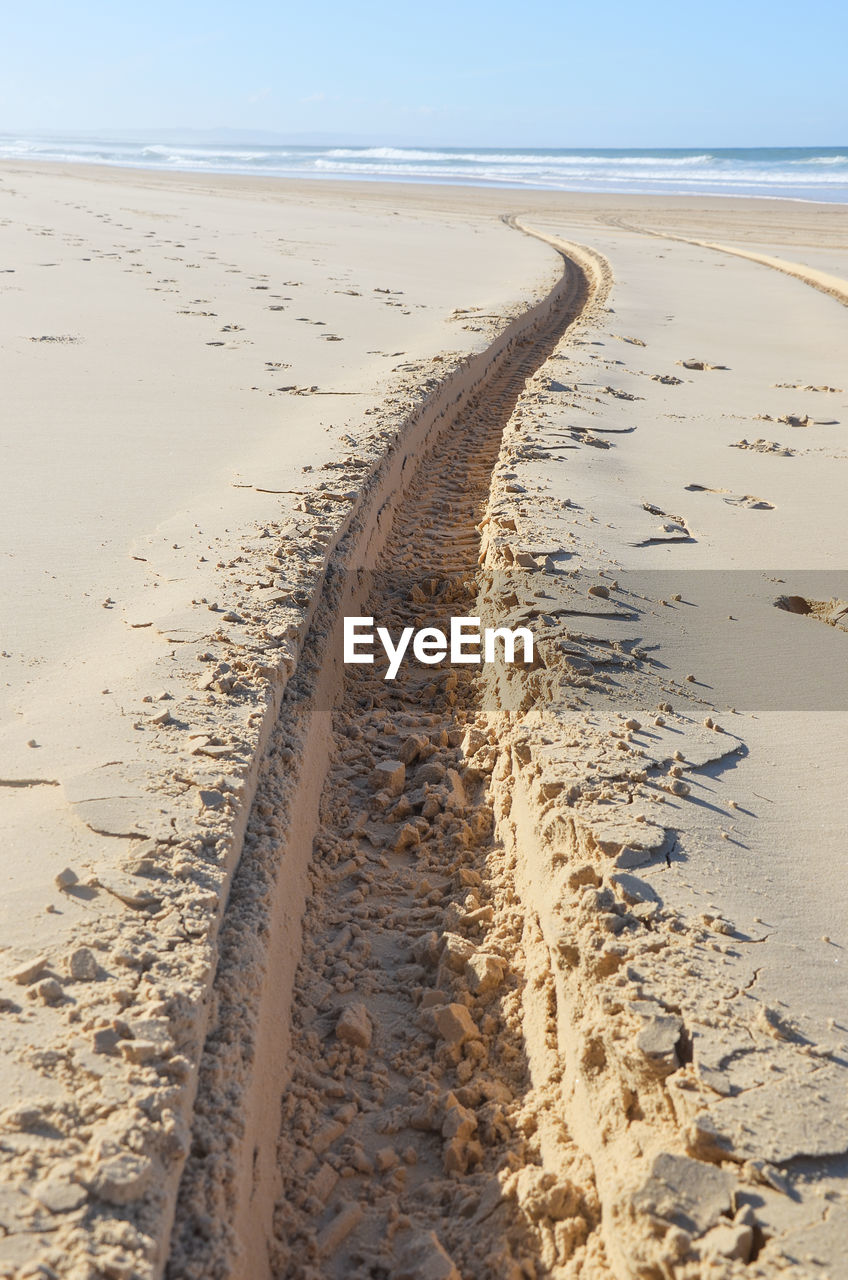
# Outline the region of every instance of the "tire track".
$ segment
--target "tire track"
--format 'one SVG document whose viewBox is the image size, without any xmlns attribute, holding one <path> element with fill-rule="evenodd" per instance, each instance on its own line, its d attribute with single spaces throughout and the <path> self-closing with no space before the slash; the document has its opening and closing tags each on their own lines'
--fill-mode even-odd
<svg viewBox="0 0 848 1280">
<path fill-rule="evenodd" d="M 546 300 L 512 324 L 483 356 L 441 386 L 428 420 L 412 421 L 372 483 L 334 554 L 265 762 L 221 933 L 212 1025 L 201 1066 L 191 1154 L 184 1172 L 167 1270 L 170 1280 L 401 1275 L 423 1277 L 531 1275 L 534 1266 L 598 1249 L 591 1171 L 556 1123 L 534 1109 L 521 1023 L 531 986 L 545 1007 L 553 998 L 548 975 L 533 971 L 537 925 L 525 920 L 515 897 L 509 860 L 495 840 L 487 784 L 496 755 L 480 705 L 482 682 L 462 669 L 434 674 L 404 671 L 392 687 L 377 668 L 339 666 L 341 615 L 370 614 L 390 629 L 472 612 L 480 547 L 478 530 L 504 428 L 528 379 L 604 290 L 603 264 L 586 250 L 540 235 L 564 258 L 563 278 Z M 565 1144 L 577 1177 L 567 1186 L 542 1168 L 542 1149 Z M 376 765 L 399 756 L 404 772 L 377 788 Z M 281 1094 L 284 1120 L 277 1161 L 273 1160 Z M 478 1257 L 481 1230 L 490 1243 Z"/>
<path fill-rule="evenodd" d="M 537 1010 L 553 997 L 547 972 L 533 972 L 537 926 L 518 908 L 510 860 L 497 840 L 487 784 L 498 755 L 481 703 L 480 677 L 468 669 L 405 668 L 392 686 L 377 667 L 348 667 L 333 724 L 334 754 L 321 801 L 321 825 L 313 843 L 312 888 L 303 923 L 303 951 L 294 994 L 294 1030 L 278 1157 L 284 1186 L 275 1217 L 274 1275 L 292 1280 L 338 1277 L 505 1277 L 560 1273 L 601 1249 L 593 1231 L 600 1215 L 590 1167 L 565 1134 L 537 1113 L 523 1031 L 529 987 Z M 506 424 L 528 379 L 550 354 L 573 315 L 573 306 L 516 346 L 511 357 L 417 466 L 361 610 L 394 632 L 405 626 L 448 625 L 448 616 L 474 613 L 480 521 Z M 534 1053 L 556 1050 L 554 1022 L 542 1016 Z M 573 1172 L 570 1178 L 546 1170 L 552 1162 Z M 555 1163 L 546 1159 L 552 1142 L 559 1148 Z M 583 276 L 580 307 L 589 294 Z"/>
<path fill-rule="evenodd" d="M 640 235 L 674 241 L 751 261 L 787 275 L 835 299 L 843 305 L 848 305 L 848 281 L 808 265 L 749 250 L 692 237 L 632 224 L 621 218 L 607 217 L 599 220 L 604 224 Z"/>
</svg>

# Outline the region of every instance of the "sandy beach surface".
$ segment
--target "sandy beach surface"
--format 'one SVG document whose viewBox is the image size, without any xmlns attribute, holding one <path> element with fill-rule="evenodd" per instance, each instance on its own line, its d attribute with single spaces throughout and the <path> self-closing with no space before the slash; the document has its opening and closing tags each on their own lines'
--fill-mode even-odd
<svg viewBox="0 0 848 1280">
<path fill-rule="evenodd" d="M 779 201 L 643 197 L 244 179 L 6 163 L 0 169 L 0 350 L 3 402 L 0 994 L 0 1275 L 100 1279 L 597 1277 L 848 1276 L 848 1030 L 844 744 L 847 704 L 848 235 L 843 207 Z M 399 676 L 340 662 L 343 616 L 367 614 L 394 631 L 468 615 L 533 630 L 537 653 L 529 666 L 404 666 Z"/>
</svg>

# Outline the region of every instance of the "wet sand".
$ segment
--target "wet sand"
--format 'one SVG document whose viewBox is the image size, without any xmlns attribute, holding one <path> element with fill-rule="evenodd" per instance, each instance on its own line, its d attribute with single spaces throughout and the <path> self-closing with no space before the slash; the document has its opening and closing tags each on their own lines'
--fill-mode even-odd
<svg viewBox="0 0 848 1280">
<path fill-rule="evenodd" d="M 843 823 L 844 636 L 837 607 L 843 516 L 845 243 L 838 210 L 764 202 L 565 197 L 509 192 L 280 183 L 6 165 L 1 181 L 7 273 L 0 281 L 8 380 L 6 466 L 17 496 L 6 508 L 8 631 L 2 803 L 9 837 L 4 862 L 4 1231 L 6 1270 L 67 1256 L 75 1275 L 101 1275 L 103 1249 L 132 1274 L 174 1276 L 486 1275 L 629 1276 L 654 1266 L 684 1277 L 746 1260 L 749 1274 L 838 1274 L 848 1140 L 838 964 L 846 907 L 836 866 Z M 390 696 L 377 671 L 340 669 L 334 636 L 344 612 L 386 611 L 395 620 L 475 609 L 499 622 L 512 613 L 534 619 L 544 667 L 519 674 L 409 672 Z M 781 596 L 809 602 L 806 616 L 774 606 Z M 712 585 L 732 569 L 733 605 Z M 780 260 L 780 269 L 716 247 Z"/>
</svg>

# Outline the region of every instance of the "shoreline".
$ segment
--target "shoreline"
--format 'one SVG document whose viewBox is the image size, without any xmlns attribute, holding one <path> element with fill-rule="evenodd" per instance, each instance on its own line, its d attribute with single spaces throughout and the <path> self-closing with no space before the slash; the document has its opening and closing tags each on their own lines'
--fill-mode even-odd
<svg viewBox="0 0 848 1280">
<path fill-rule="evenodd" d="M 26 154 L 3 156 L 0 163 L 64 165 L 114 169 L 127 172 L 155 172 L 165 176 L 234 177 L 248 180 L 256 177 L 285 182 L 327 182 L 423 186 L 467 187 L 473 190 L 537 191 L 552 195 L 640 196 L 772 200 L 843 205 L 848 204 L 848 188 L 834 198 L 817 196 L 815 185 L 782 181 L 737 181 L 738 186 L 727 191 L 719 180 L 690 180 L 688 186 L 670 176 L 645 179 L 654 184 L 641 189 L 634 180 L 618 175 L 604 179 L 608 185 L 594 185 L 585 174 L 569 183 L 566 174 L 560 179 L 563 184 L 534 182 L 532 174 L 522 178 L 475 175 L 467 171 L 453 178 L 449 172 L 370 172 L 354 167 L 348 172 L 309 172 L 295 166 L 265 174 L 247 165 L 197 163 L 200 152 L 191 148 L 180 164 L 145 163 L 140 157 L 91 160 L 88 156 L 27 159 Z M 547 157 L 553 165 L 559 156 L 592 164 L 604 156 L 611 165 L 651 160 L 660 167 L 669 158 L 667 152 L 684 152 L 682 162 L 703 160 L 729 154 L 736 158 L 747 154 L 759 158 L 766 153 L 834 151 L 836 161 L 845 159 L 839 147 L 824 148 L 658 149 L 551 149 L 453 148 L 454 156 L 442 149 L 305 146 L 295 146 L 293 153 L 325 152 L 332 165 L 337 154 L 364 160 L 373 152 L 376 159 L 397 152 L 391 158 L 396 165 L 412 156 L 437 163 L 450 158 L 472 160 L 489 158 L 498 163 L 512 158 L 518 165 L 531 152 L 536 160 Z M 672 157 L 671 164 L 682 163 Z M 825 157 L 826 164 L 835 158 Z"/>
<path fill-rule="evenodd" d="M 704 244 L 681 233 L 728 218 L 724 196 L 719 210 L 704 200 L 624 197 L 611 209 L 609 199 L 534 192 L 533 209 L 518 214 L 551 244 L 565 239 L 566 281 L 555 284 L 555 259 L 538 241 L 516 235 L 516 214 L 511 228 L 495 192 L 367 183 L 350 203 L 350 184 L 228 179 L 226 182 L 185 175 L 176 180 L 151 169 L 126 182 L 102 177 L 103 167 L 82 176 L 75 165 L 61 175 L 58 192 L 47 193 L 55 216 L 71 220 L 46 234 L 40 206 L 29 222 L 21 225 L 33 237 L 28 291 L 20 283 L 20 265 L 0 281 L 15 326 L 0 341 L 27 373 L 14 403 L 19 413 L 39 386 L 48 398 L 40 404 L 54 409 L 49 398 L 62 366 L 62 414 L 74 408 L 78 430 L 98 413 L 96 387 L 110 386 L 113 400 L 106 403 L 109 412 L 128 413 L 132 434 L 149 430 L 146 416 L 164 410 L 186 439 L 179 441 L 190 463 L 198 450 L 238 449 L 226 482 L 217 460 L 200 485 L 193 486 L 187 511 L 169 511 L 166 501 L 149 527 L 137 522 L 129 555 L 145 568 L 131 571 L 149 577 L 115 577 L 117 561 L 96 587 L 107 593 L 81 620 L 79 652 L 61 674 L 64 685 L 84 690 L 92 706 L 106 676 L 103 662 L 86 674 L 83 641 L 112 627 L 118 616 L 133 639 L 145 642 L 146 667 L 126 668 L 127 641 L 112 647 L 122 716 L 133 728 L 119 740 L 99 710 L 86 770 L 72 769 L 49 741 L 57 722 L 43 671 L 39 675 L 45 709 L 33 738 L 45 743 L 22 751 L 22 727 L 13 758 L 3 766 L 3 797 L 17 807 L 22 850 L 30 857 L 39 837 L 44 844 L 45 885 L 34 882 L 31 862 L 25 879 L 33 908 L 39 895 L 48 900 L 46 916 L 22 912 L 20 943 L 10 950 L 16 922 L 6 919 L 2 1017 L 12 1029 L 5 1067 L 10 1097 L 18 1100 L 2 1113 L 16 1154 L 7 1168 L 7 1185 L 27 1193 L 43 1205 L 17 1243 L 48 1256 L 57 1238 L 55 1213 L 70 1213 L 69 1229 L 85 1220 L 92 1246 L 115 1218 L 132 1225 L 125 1244 L 141 1274 L 160 1275 L 165 1258 L 177 1178 L 188 1151 L 193 1084 L 200 1061 L 208 1007 L 215 1006 L 227 1027 L 219 997 L 212 997 L 219 928 L 237 927 L 239 921 L 223 909 L 239 855 L 259 766 L 273 774 L 286 743 L 286 713 L 276 718 L 284 683 L 316 670 L 318 679 L 339 681 L 302 644 L 319 605 L 327 568 L 345 536 L 362 520 L 363 502 L 379 491 L 401 519 L 406 488 L 435 438 L 456 416 L 455 396 L 483 391 L 545 294 L 551 298 L 568 285 L 575 259 L 590 273 L 604 259 L 612 263 L 615 311 L 608 314 L 598 304 L 563 340 L 562 349 L 536 370 L 505 430 L 504 453 L 493 473 L 515 468 L 519 490 L 492 490 L 487 520 L 520 526 L 516 538 L 530 558 L 541 544 L 567 545 L 575 535 L 553 520 L 550 489 L 555 476 L 534 471 L 533 454 L 543 457 L 566 430 L 569 463 L 566 490 L 586 489 L 577 510 L 598 507 L 601 527 L 621 526 L 651 538 L 646 507 L 627 506 L 634 497 L 676 512 L 684 498 L 669 487 L 689 461 L 674 454 L 673 421 L 725 433 L 724 419 L 750 420 L 766 413 L 791 455 L 787 460 L 748 453 L 714 453 L 713 436 L 693 437 L 692 465 L 705 472 L 686 488 L 709 494 L 730 494 L 700 518 L 703 547 L 669 547 L 670 566 L 684 572 L 690 554 L 698 564 L 715 564 L 739 538 L 739 520 L 782 519 L 783 541 L 771 546 L 796 550 L 806 494 L 817 494 L 817 518 L 831 523 L 831 546 L 838 547 L 839 509 L 831 503 L 832 471 L 825 465 L 841 427 L 812 422 L 801 431 L 779 413 L 796 409 L 795 400 L 824 398 L 837 411 L 845 395 L 812 384 L 831 382 L 834 300 L 749 261 L 738 245 L 794 244 L 796 254 L 815 253 L 842 270 L 848 253 L 841 226 L 825 217 L 832 205 L 822 204 L 819 217 L 786 226 L 742 198 L 721 238 L 735 245 L 720 285 L 734 301 L 733 325 L 724 333 L 716 319 L 693 318 L 691 301 L 700 289 L 705 315 L 719 306 L 715 276 L 699 255 Z M 224 1152 L 210 1147 L 208 1167 L 194 1165 L 192 1195 L 220 1204 L 222 1169 L 228 1212 L 218 1224 L 221 1247 L 229 1255 L 234 1227 L 253 1253 L 251 1278 L 264 1267 L 262 1252 L 278 1189 L 274 1171 L 273 1099 L 285 1090 L 283 1055 L 277 1030 L 286 1023 L 285 988 L 262 995 L 267 973 L 294 981 L 299 912 L 285 904 L 287 894 L 302 898 L 320 788 L 330 759 L 329 728 L 319 734 L 302 789 L 291 778 L 285 757 L 273 804 L 291 803 L 300 815 L 290 832 L 262 807 L 253 809 L 254 839 L 292 848 L 291 865 L 270 875 L 270 895 L 278 907 L 270 911 L 271 947 L 277 961 L 269 965 L 256 938 L 249 954 L 257 973 L 238 976 L 239 955 L 227 946 L 238 981 L 248 981 L 239 1016 L 252 1018 L 260 1041 L 259 1068 L 234 1069 L 212 1086 L 239 1084 Z M 133 385 L 132 360 L 120 362 L 127 338 L 111 344 L 109 327 L 76 343 L 66 329 L 81 323 L 73 291 L 55 328 L 63 333 L 44 334 L 45 312 L 26 310 L 18 320 L 18 307 L 52 307 L 62 300 L 52 275 L 39 276 L 41 258 L 87 262 L 89 244 L 95 247 L 106 302 L 119 301 L 125 315 L 130 296 L 147 329 L 134 331 L 143 370 L 156 369 L 160 407 L 148 403 L 134 420 L 122 388 Z M 770 370 L 768 344 L 751 348 L 741 305 L 762 293 L 763 312 L 757 313 L 760 330 L 780 333 L 776 349 L 785 354 L 798 348 L 797 365 L 785 373 L 797 383 L 789 395 L 744 365 Z M 236 1211 L 225 1183 L 233 1168 L 247 1169 L 251 1140 L 261 1141 L 261 1204 L 257 1218 L 243 1200 Z M 643 463 L 616 438 L 620 414 L 637 415 L 642 437 L 651 435 L 651 451 L 665 457 L 668 476 L 648 482 Z M 46 1176 L 22 1175 L 24 1161 L 33 1159 L 45 1125 L 58 1123 L 71 1159 Z M 285 251 L 270 271 L 266 246 L 236 269 L 233 252 L 256 235 L 256 222 L 268 220 L 271 199 Z M 231 416 L 256 428 L 257 406 L 263 404 L 267 433 L 238 442 L 226 425 L 213 446 L 213 404 L 216 396 Z M 191 217 L 183 207 L 97 207 L 95 197 L 133 202 L 194 199 L 194 218 L 208 218 L 210 207 L 216 212 L 207 229 L 187 246 Z M 138 460 L 110 472 L 111 489 L 120 498 L 115 510 L 116 529 L 134 509 L 120 500 L 121 486 L 138 483 Z M 597 357 L 609 386 L 588 394 L 570 386 L 577 368 Z M 670 371 L 693 352 L 672 350 L 678 333 L 714 362 L 705 372 Z M 51 568 L 37 539 L 15 590 L 25 600 L 27 583 Z M 175 283 L 164 272 L 182 274 L 173 303 L 165 296 L 148 305 L 134 282 Z M 270 460 L 276 432 L 286 422 L 301 423 L 293 453 Z M 604 547 L 591 522 L 580 528 L 577 548 L 588 563 Z M 404 345 L 391 339 L 417 323 L 412 351 L 389 353 L 377 360 L 371 346 Z M 805 347 L 777 317 L 789 315 L 789 302 L 816 341 Z M 45 1059 L 33 1066 L 33 1038 L 59 1046 L 61 1072 Z M 414 280 L 399 279 L 411 243 L 419 255 L 432 255 Z M 63 1092 L 68 1071 L 76 1072 L 83 1121 L 72 1114 Z M 738 489 L 769 499 L 768 511 L 728 506 Z M 92 452 L 71 478 L 85 486 L 89 470 L 104 461 L 104 441 L 91 437 L 102 453 Z M 386 244 L 400 238 L 402 251 L 396 259 L 380 258 L 388 250 L 368 238 L 380 219 Z M 43 630 L 70 615 L 67 603 L 57 612 L 55 590 L 47 597 Z M 145 1091 L 164 1089 L 152 1113 L 143 1121 L 134 1106 Z M 229 243 L 213 250 L 209 226 L 233 220 Z M 616 496 L 620 473 L 600 465 L 627 458 L 628 498 Z M 266 306 L 276 289 L 297 291 L 292 274 L 308 279 L 305 293 Z M 309 328 L 336 308 L 327 327 L 342 347 L 327 344 Z M 84 702 L 77 703 L 64 741 L 76 749 Z M 690 763 L 697 773 L 703 732 L 688 729 Z M 608 448 L 587 448 L 585 431 L 572 420 L 587 412 L 594 436 Z M 23 683 L 14 691 L 20 704 L 34 660 L 45 666 L 36 647 L 22 669 Z M 163 302 L 184 319 L 168 321 L 167 341 L 157 346 L 156 327 L 165 328 Z M 76 878 L 45 894 L 48 880 L 67 866 Z M 614 216 L 622 207 L 651 225 L 623 227 Z M 312 242 L 301 241 L 307 195 L 307 221 L 321 222 Z M 610 564 L 621 558 L 619 535 L 610 535 L 605 554 Z M 663 306 L 673 306 L 684 318 L 674 322 L 670 347 Z M 75 583 L 91 585 L 93 560 L 82 560 Z M 177 1274 L 189 1276 L 202 1263 L 184 1252 Z M 388 526 L 373 513 L 364 523 L 382 541 Z M 357 341 L 356 352 L 334 367 L 329 356 Z M 507 724 L 500 741 L 525 764 Z M 646 360 L 664 362 L 660 384 L 642 366 Z M 209 388 L 201 413 L 186 392 Z M 359 395 L 352 403 L 320 399 L 321 393 Z M 92 529 L 102 528 L 106 508 L 94 504 Z M 275 719 L 276 751 L 261 764 Z M 696 838 L 708 843 L 717 837 L 708 820 Z M 80 1148 L 74 1130 L 84 1127 L 94 1145 Z M 483 535 L 481 559 L 502 544 Z M 250 380 L 269 370 L 263 397 Z M 31 640 L 42 642 L 37 615 L 30 617 Z M 248 883 L 246 928 L 256 927 Z M 669 919 L 687 916 L 682 903 L 669 904 Z M 49 829 L 49 821 L 67 822 L 63 802 L 77 824 Z M 107 1091 L 114 1100 L 98 1118 L 98 1099 Z M 801 487 L 773 467 L 794 467 Z M 236 308 L 230 275 L 245 289 Z M 180 337 L 183 324 L 197 325 L 200 336 Z M 33 464 L 28 478 L 44 485 L 44 472 Z M 183 474 L 177 449 L 170 464 L 178 480 Z M 158 645 L 173 673 L 152 660 Z M 32 759 L 41 760 L 40 780 L 46 785 L 31 787 L 36 774 Z M 318 244 L 320 237 L 337 236 L 332 252 Z M 595 247 L 600 258 L 587 257 L 575 242 Z M 247 1135 L 241 1131 L 240 1107 L 251 1117 Z M 650 980 L 660 998 L 668 975 Z M 678 273 L 657 265 L 669 253 Z M 647 399 L 655 422 L 633 402 Z M 556 397 L 570 391 L 563 418 Z M 0 199 L 10 165 L 0 166 Z M 603 358 L 591 347 L 607 345 L 613 354 Z M 363 279 L 371 284 L 370 302 L 363 301 Z M 156 227 L 170 230 L 158 249 Z M 54 166 L 44 166 L 44 180 L 58 176 Z M 224 371 L 218 357 L 240 361 Z M 70 1209 L 51 1209 L 50 1204 L 78 1202 Z M 88 360 L 85 379 L 72 371 Z M 329 374 L 330 388 L 311 385 Z M 263 503 L 259 517 L 245 502 Z M 743 371 L 726 351 L 741 354 Z M 73 928 L 54 918 L 69 913 Z M 771 491 L 758 493 L 767 473 Z M 492 262 L 499 268 L 493 297 Z M 457 271 L 466 271 L 461 297 Z M 243 1275 L 235 1261 L 226 1274 Z M 284 337 L 270 325 L 285 322 Z M 81 184 L 68 201 L 68 184 Z M 535 816 L 524 822 L 526 840 Z M 451 260 L 453 281 L 443 279 Z M 619 1192 L 603 1194 L 614 1205 Z M 276 372 L 292 363 L 295 373 Z M 73 494 L 69 512 L 80 509 Z M 723 356 L 731 368 L 719 373 Z"/>
<path fill-rule="evenodd" d="M 260 186 L 273 184 L 279 188 L 295 189 L 302 183 L 305 192 L 317 185 L 332 190 L 335 183 L 343 191 L 358 183 L 364 188 L 409 189 L 408 194 L 427 189 L 446 192 L 519 192 L 556 202 L 560 197 L 565 201 L 584 198 L 593 204 L 623 201 L 737 201 L 745 204 L 757 202 L 820 205 L 824 209 L 842 209 L 848 202 L 848 197 L 842 201 L 748 192 L 694 191 L 651 191 L 540 187 L 522 184 L 476 183 L 463 178 L 455 182 L 434 180 L 430 178 L 413 179 L 351 174 L 326 176 L 317 174 L 269 175 L 253 172 L 218 170 L 166 169 L 141 165 L 79 160 L 45 160 L 2 157 L 0 161 L 0 172 L 21 166 L 21 172 L 68 173 L 94 178 L 99 172 L 143 176 L 155 176 L 165 181 L 208 182 L 229 182 L 246 187 L 254 183 Z"/>
</svg>

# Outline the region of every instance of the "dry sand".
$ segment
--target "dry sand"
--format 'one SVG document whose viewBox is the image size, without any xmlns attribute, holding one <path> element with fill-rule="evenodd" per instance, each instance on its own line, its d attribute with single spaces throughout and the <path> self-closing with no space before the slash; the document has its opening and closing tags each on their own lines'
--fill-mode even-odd
<svg viewBox="0 0 848 1280">
<path fill-rule="evenodd" d="M 844 880 L 845 535 L 847 246 L 842 209 L 771 202 L 636 198 L 208 179 L 7 165 L 0 176 L 0 308 L 5 399 L 3 824 L 0 1274 L 82 1277 L 371 1277 L 844 1275 L 848 1238 L 848 1004 L 839 966 L 847 942 Z M 541 654 L 532 671 L 409 671 L 389 690 L 377 669 L 340 667 L 337 624 L 344 613 L 372 612 L 390 626 L 473 611 L 534 626 Z"/>
</svg>

